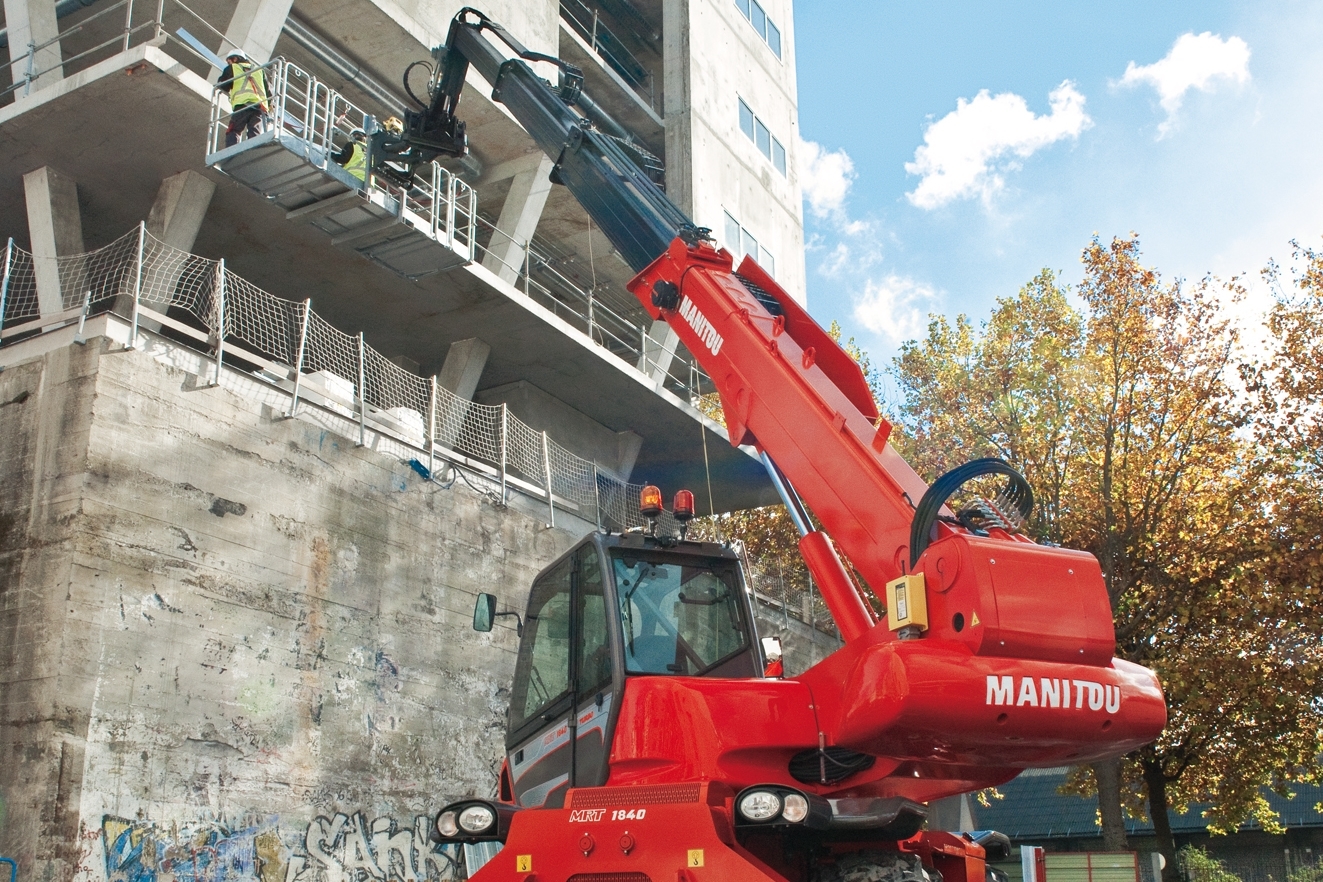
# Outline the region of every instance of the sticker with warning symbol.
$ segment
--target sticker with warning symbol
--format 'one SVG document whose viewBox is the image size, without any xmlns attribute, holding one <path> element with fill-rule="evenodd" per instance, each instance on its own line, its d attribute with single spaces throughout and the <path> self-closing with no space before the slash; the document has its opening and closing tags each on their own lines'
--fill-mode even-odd
<svg viewBox="0 0 1323 882">
<path fill-rule="evenodd" d="M 516 872 L 532 872 L 532 858 L 531 854 L 526 854 L 516 856 Z"/>
<path fill-rule="evenodd" d="M 687 867 L 692 868 L 704 867 L 704 849 L 689 849 L 688 854 Z"/>
</svg>

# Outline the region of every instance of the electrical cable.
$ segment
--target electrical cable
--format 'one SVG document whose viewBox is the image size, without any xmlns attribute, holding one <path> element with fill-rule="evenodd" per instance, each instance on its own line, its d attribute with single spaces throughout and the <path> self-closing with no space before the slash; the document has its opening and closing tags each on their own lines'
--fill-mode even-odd
<svg viewBox="0 0 1323 882">
<path fill-rule="evenodd" d="M 1025 520 L 1029 517 L 1034 504 L 1032 488 L 1021 474 L 1006 462 L 995 458 L 982 458 L 965 463 L 939 477 L 928 489 L 916 507 L 911 529 L 910 544 L 910 564 L 911 570 L 930 543 L 932 529 L 939 518 L 942 506 L 963 484 L 981 475 L 998 474 L 1007 476 L 1008 483 L 998 498 L 1008 505 L 1013 505 Z M 964 518 L 957 522 L 969 528 Z"/>
</svg>

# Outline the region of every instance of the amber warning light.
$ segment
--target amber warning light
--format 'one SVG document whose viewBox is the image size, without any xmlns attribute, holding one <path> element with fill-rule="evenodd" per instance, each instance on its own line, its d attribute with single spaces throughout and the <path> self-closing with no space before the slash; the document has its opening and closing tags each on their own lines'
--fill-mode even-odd
<svg viewBox="0 0 1323 882">
<path fill-rule="evenodd" d="M 650 519 L 658 517 L 663 512 L 661 491 L 657 486 L 647 485 L 642 490 L 640 496 L 640 513 L 645 517 Z"/>
</svg>

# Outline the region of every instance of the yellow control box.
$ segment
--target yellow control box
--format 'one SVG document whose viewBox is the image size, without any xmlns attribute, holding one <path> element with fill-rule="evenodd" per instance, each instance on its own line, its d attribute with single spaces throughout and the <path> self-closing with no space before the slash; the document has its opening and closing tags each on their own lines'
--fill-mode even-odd
<svg viewBox="0 0 1323 882">
<path fill-rule="evenodd" d="M 928 618 L 924 575 L 920 573 L 902 576 L 888 583 L 886 587 L 886 607 L 889 628 L 894 631 L 913 626 L 923 630 L 928 629 Z"/>
</svg>

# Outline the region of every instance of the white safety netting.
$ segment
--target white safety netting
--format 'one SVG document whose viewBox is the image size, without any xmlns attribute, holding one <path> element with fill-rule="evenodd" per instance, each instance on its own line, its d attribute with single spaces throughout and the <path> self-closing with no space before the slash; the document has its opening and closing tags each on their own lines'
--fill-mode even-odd
<svg viewBox="0 0 1323 882">
<path fill-rule="evenodd" d="M 108 311 L 130 321 L 135 329 L 164 327 L 174 340 L 201 350 L 234 369 L 247 369 L 293 393 L 291 408 L 310 401 L 357 420 L 361 426 L 390 433 L 436 458 L 482 464 L 489 480 L 541 498 L 604 527 L 621 530 L 645 525 L 637 510 L 641 486 L 621 481 L 510 414 L 505 407 L 472 402 L 391 362 L 357 335 L 343 333 L 311 310 L 308 302 L 285 301 L 225 269 L 224 262 L 200 257 L 162 243 L 141 227 L 95 252 L 40 261 L 10 241 L 4 251 L 0 287 L 0 339 L 10 342 Z M 57 317 L 43 309 L 39 290 L 53 290 L 63 310 Z M 675 523 L 665 514 L 659 528 L 674 533 Z"/>
</svg>

